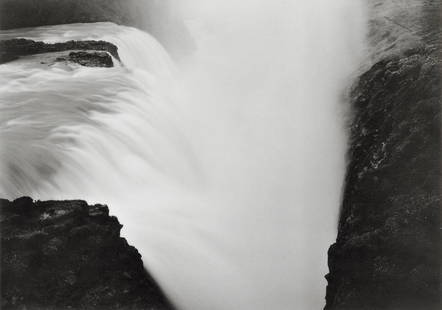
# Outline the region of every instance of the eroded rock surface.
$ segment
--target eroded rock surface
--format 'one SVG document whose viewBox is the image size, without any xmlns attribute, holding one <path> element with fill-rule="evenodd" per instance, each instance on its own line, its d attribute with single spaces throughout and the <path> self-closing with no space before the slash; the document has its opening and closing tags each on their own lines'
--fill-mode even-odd
<svg viewBox="0 0 442 310">
<path fill-rule="evenodd" d="M 330 248 L 329 255 L 330 272 L 328 276 L 327 309 L 369 310 L 380 309 L 422 310 L 429 309 L 439 309 L 439 210 L 440 200 L 438 187 L 440 154 L 438 141 L 440 137 L 440 63 L 428 51 L 410 51 L 410 56 L 380 61 L 362 76 L 354 93 L 356 113 L 352 128 L 352 144 L 342 213 L 337 243 Z"/>
<path fill-rule="evenodd" d="M 111 54 L 115 59 L 120 60 L 118 53 L 118 49 L 114 44 L 104 41 L 70 41 L 50 44 L 43 42 L 20 38 L 16 39 L 4 40 L 0 41 L 0 64 L 9 62 L 18 59 L 22 56 L 26 56 L 38 54 L 59 52 L 66 51 L 77 51 L 76 54 L 69 55 L 68 60 L 70 59 L 74 62 L 81 63 L 82 62 L 91 66 L 94 64 L 99 67 L 112 67 L 113 65 Z M 101 51 L 102 53 L 96 53 L 93 51 Z M 89 51 L 88 55 L 83 51 Z M 88 58 L 91 61 L 83 61 Z"/>
<path fill-rule="evenodd" d="M 79 64 L 83 66 L 92 67 L 112 67 L 114 66 L 112 58 L 108 53 L 104 52 L 91 52 L 81 51 L 79 52 L 71 52 L 65 57 L 60 57 L 56 58 L 56 61 L 62 61 L 71 62 Z"/>
<path fill-rule="evenodd" d="M 85 201 L 58 201 L 34 202 L 29 198 L 21 198 L 14 201 L 0 200 L 1 220 L 1 309 L 8 309 L 126 309 L 167 310 L 172 308 L 153 279 L 144 269 L 140 254 L 120 236 L 121 225 L 115 217 L 109 216 L 108 207 L 101 205 L 88 206 Z"/>
<path fill-rule="evenodd" d="M 353 115 L 348 167 L 337 241 L 329 250 L 329 264 L 330 272 L 327 276 L 328 283 L 325 310 L 440 310 L 440 179 L 441 147 L 440 143 L 441 115 L 441 69 L 439 28 L 435 28 L 440 8 L 435 2 L 406 0 L 417 5 L 395 8 L 393 1 L 377 1 L 376 10 L 388 14 L 373 22 L 372 35 L 374 50 L 373 56 L 374 62 L 358 80 L 351 95 Z M 419 9 L 420 15 L 410 13 L 408 9 Z M 388 13 L 384 8 L 389 8 L 397 14 Z"/>
</svg>

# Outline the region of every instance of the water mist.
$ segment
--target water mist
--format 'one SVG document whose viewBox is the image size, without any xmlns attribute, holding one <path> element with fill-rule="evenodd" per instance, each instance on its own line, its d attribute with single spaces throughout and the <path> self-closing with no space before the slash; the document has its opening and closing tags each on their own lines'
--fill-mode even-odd
<svg viewBox="0 0 442 310">
<path fill-rule="evenodd" d="M 111 69 L 63 68 L 42 69 L 21 61 L 2 67 L 1 140 L 1 172 L 9 177 L 2 183 L 1 194 L 10 198 L 24 194 L 43 199 L 80 198 L 107 204 L 124 225 L 124 235 L 141 253 L 146 266 L 180 310 L 306 310 L 321 309 L 324 303 L 327 250 L 335 237 L 347 147 L 345 121 L 347 110 L 345 92 L 362 56 L 365 30 L 365 11 L 362 1 L 348 0 L 269 1 L 261 0 L 188 0 L 179 3 L 179 12 L 186 20 L 197 46 L 194 54 L 175 65 L 160 45 L 150 36 L 138 30 L 107 23 L 43 27 L 24 31 L 21 36 L 50 42 L 71 39 L 103 39 L 117 44 L 124 64 Z M 11 102 L 18 102 L 20 109 L 11 108 Z M 4 32 L 3 36 L 18 34 Z"/>
</svg>

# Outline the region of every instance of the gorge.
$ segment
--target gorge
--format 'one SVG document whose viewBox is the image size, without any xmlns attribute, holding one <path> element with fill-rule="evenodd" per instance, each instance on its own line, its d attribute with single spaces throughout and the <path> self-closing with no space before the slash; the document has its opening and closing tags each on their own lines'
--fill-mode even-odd
<svg viewBox="0 0 442 310">
<path fill-rule="evenodd" d="M 172 4 L 179 19 L 174 25 L 192 36 L 192 43 L 170 43 L 183 36 L 181 30 L 161 31 L 134 22 L 140 18 L 109 17 L 108 12 L 126 13 L 126 9 L 93 14 L 83 20 L 73 13 L 69 24 L 55 20 L 42 25 L 37 15 L 32 20 L 14 19 L 33 28 L 6 27 L 2 20 L 1 43 L 21 41 L 44 47 L 40 52 L 20 53 L 0 64 L 0 171 L 2 175 L 0 196 L 12 200 L 24 195 L 51 202 L 20 200 L 42 212 L 39 206 L 55 203 L 61 209 L 81 203 L 65 199 L 86 199 L 89 204 L 104 203 L 123 225 L 122 235 L 139 250 L 148 273 L 138 267 L 136 277 L 144 284 L 128 299 L 115 295 L 103 304 L 110 309 L 172 309 L 166 298 L 178 309 L 303 310 L 322 309 L 326 295 L 326 309 L 438 309 L 439 268 L 439 157 L 440 91 L 438 2 L 409 0 L 406 6 L 399 6 L 393 1 L 332 1 L 320 0 L 295 2 L 191 0 Z M 86 54 L 100 51 L 113 60 L 112 66 L 85 66 L 68 55 L 86 50 Z M 2 238 L 9 222 L 12 202 L 2 201 Z M 9 308 L 36 307 L 35 298 L 12 304 L 13 296 L 9 295 Z M 86 302 L 62 305 L 80 309 L 95 308 Z M 156 38 L 140 30 L 120 24 L 137 26 L 152 33 Z M 338 229 L 338 240 L 329 251 L 327 268 L 327 248 L 334 242 Z M 113 271 L 117 286 L 122 271 Z M 117 228 L 112 242 L 121 243 Z M 12 2 L 4 1 L 3 5 L 13 11 Z M 85 228 L 90 236 L 99 228 Z M 3 250 L 11 245 L 2 239 Z M 128 245 L 121 252 L 133 252 Z M 24 233 L 17 230 L 14 239 Z M 143 293 L 151 286 L 151 295 Z M 52 200 L 65 201 L 63 206 Z"/>
</svg>

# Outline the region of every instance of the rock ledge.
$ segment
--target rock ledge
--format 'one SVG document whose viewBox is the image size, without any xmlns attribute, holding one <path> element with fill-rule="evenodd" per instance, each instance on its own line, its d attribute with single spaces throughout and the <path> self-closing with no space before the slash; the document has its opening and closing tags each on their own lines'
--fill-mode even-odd
<svg viewBox="0 0 442 310">
<path fill-rule="evenodd" d="M 70 41 L 50 44 L 43 42 L 20 38 L 16 39 L 4 40 L 0 41 L 0 64 L 6 63 L 18 59 L 22 56 L 26 56 L 38 54 L 68 51 L 78 51 L 70 53 L 66 60 L 70 60 L 77 63 L 88 66 L 107 67 L 112 67 L 113 65 L 111 54 L 115 59 L 120 60 L 117 46 L 111 43 L 104 41 Z"/>
<path fill-rule="evenodd" d="M 89 206 L 85 201 L 59 201 L 33 202 L 32 198 L 24 197 L 14 201 L 0 200 L 1 248 L 1 309 L 137 309 L 162 310 L 173 309 L 153 279 L 144 268 L 140 254 L 120 236 L 121 225 L 115 217 L 109 216 L 108 207 L 101 205 Z"/>
</svg>

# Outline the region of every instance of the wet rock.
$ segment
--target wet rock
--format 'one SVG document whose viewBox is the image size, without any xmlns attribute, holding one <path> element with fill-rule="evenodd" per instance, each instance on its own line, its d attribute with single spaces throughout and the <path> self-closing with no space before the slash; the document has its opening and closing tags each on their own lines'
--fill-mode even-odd
<svg viewBox="0 0 442 310">
<path fill-rule="evenodd" d="M 117 47 L 111 43 L 104 41 L 70 41 L 59 43 L 54 43 L 52 44 L 20 38 L 16 39 L 4 40 L 0 41 L 0 64 L 15 60 L 22 56 L 26 56 L 45 53 L 52 53 L 66 51 L 72 51 L 67 59 L 81 64 L 81 62 L 88 66 L 107 67 L 112 67 L 113 65 L 111 54 L 115 59 L 120 60 Z M 78 51 L 87 51 L 87 55 L 81 52 Z"/>
<path fill-rule="evenodd" d="M 83 51 L 79 52 L 70 52 L 67 57 L 58 57 L 55 61 L 64 61 L 71 62 L 79 64 L 83 66 L 92 67 L 112 67 L 114 66 L 112 58 L 108 53 L 104 52 L 88 52 Z"/>
<path fill-rule="evenodd" d="M 437 39 L 426 36 L 419 43 L 422 47 L 405 49 L 400 46 L 383 54 L 375 54 L 376 62 L 361 75 L 351 94 L 353 117 L 351 125 L 351 145 L 348 155 L 349 161 L 337 240 L 329 249 L 329 270 L 325 310 L 440 310 L 440 225 L 440 175 L 441 73 L 440 44 Z"/>
<path fill-rule="evenodd" d="M 141 309 L 166 310 L 173 309 L 153 279 L 144 268 L 139 252 L 129 245 L 126 240 L 120 237 L 121 225 L 115 217 L 111 217 L 107 207 L 101 205 L 89 206 L 83 201 L 58 201 L 34 202 L 29 198 L 21 198 L 14 201 L 0 200 L 1 223 L 1 305 L 2 309 Z"/>
</svg>

